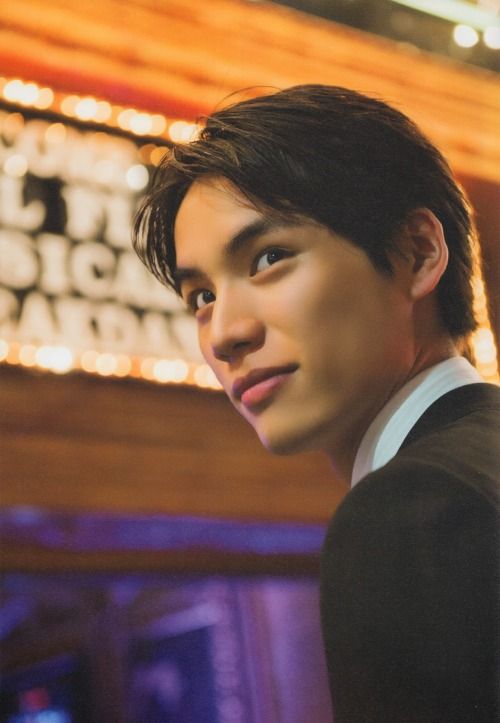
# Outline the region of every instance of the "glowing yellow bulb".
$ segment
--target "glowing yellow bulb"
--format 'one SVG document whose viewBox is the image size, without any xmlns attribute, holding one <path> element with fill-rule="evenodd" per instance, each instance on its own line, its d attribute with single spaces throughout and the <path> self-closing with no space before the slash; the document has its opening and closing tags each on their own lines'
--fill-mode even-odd
<svg viewBox="0 0 500 723">
<path fill-rule="evenodd" d="M 112 106 L 106 101 L 98 101 L 94 115 L 94 119 L 99 122 L 107 122 L 111 118 L 112 112 Z"/>
<path fill-rule="evenodd" d="M 54 95 L 53 91 L 49 88 L 43 88 L 39 90 L 38 97 L 34 103 L 34 106 L 39 109 L 47 109 L 51 107 L 54 102 Z"/>
<path fill-rule="evenodd" d="M 126 130 L 130 130 L 130 124 L 133 118 L 136 114 L 135 110 L 130 108 L 120 112 L 117 119 L 118 124 L 122 129 Z"/>
<path fill-rule="evenodd" d="M 168 132 L 171 140 L 177 143 L 187 143 L 195 139 L 195 137 L 199 130 L 199 126 L 197 124 L 189 123 L 182 121 L 174 121 L 169 127 Z"/>
<path fill-rule="evenodd" d="M 15 102 L 27 106 L 34 105 L 39 99 L 39 88 L 35 82 L 25 83 L 18 79 L 13 79 L 4 84 L 3 91 L 3 95 L 5 99 L 11 102 Z"/>
<path fill-rule="evenodd" d="M 203 364 L 198 366 L 195 370 L 194 375 L 194 379 L 197 385 L 204 388 L 208 388 L 219 389 L 221 388 L 220 384 L 215 376 L 213 372 L 208 365 Z"/>
<path fill-rule="evenodd" d="M 167 126 L 167 122 L 165 117 L 158 114 L 152 115 L 152 122 L 151 135 L 160 135 L 165 132 Z"/>
<path fill-rule="evenodd" d="M 99 355 L 98 352 L 92 350 L 88 350 L 81 355 L 80 361 L 80 365 L 83 370 L 87 372 L 92 373 L 96 371 L 96 365 L 97 359 Z"/>
<path fill-rule="evenodd" d="M 104 376 L 109 376 L 113 374 L 116 370 L 117 366 L 117 362 L 116 358 L 113 354 L 109 353 L 103 353 L 99 354 L 96 360 L 96 370 L 99 375 Z"/>
<path fill-rule="evenodd" d="M 74 115 L 81 120 L 90 120 L 94 118 L 97 113 L 98 109 L 98 105 L 96 99 L 92 97 L 87 97 L 78 101 L 75 106 L 74 111 Z"/>
<path fill-rule="evenodd" d="M 74 95 L 70 95 L 65 97 L 61 103 L 61 110 L 63 114 L 70 116 L 74 116 L 76 107 L 80 100 L 78 96 Z"/>
<path fill-rule="evenodd" d="M 121 377 L 125 377 L 131 374 L 132 367 L 132 363 L 131 358 L 125 355 L 121 354 L 116 356 L 116 364 L 115 375 Z"/>
<path fill-rule="evenodd" d="M 150 160 L 153 166 L 158 166 L 168 153 L 168 149 L 160 146 L 155 148 L 150 155 Z"/>
<path fill-rule="evenodd" d="M 150 115 L 146 113 L 136 113 L 130 118 L 129 125 L 130 129 L 134 134 L 139 135 L 146 135 L 150 134 L 153 126 L 152 119 Z"/>
<path fill-rule="evenodd" d="M 140 372 L 142 377 L 148 380 L 154 380 L 154 367 L 157 361 L 155 358 L 148 357 L 142 360 L 140 367 Z"/>
<path fill-rule="evenodd" d="M 491 49 L 496 50 L 500 49 L 500 27 L 496 26 L 491 26 L 486 28 L 483 34 L 483 39 L 486 46 Z"/>
<path fill-rule="evenodd" d="M 13 79 L 6 83 L 3 89 L 3 95 L 6 100 L 12 102 L 18 101 L 22 93 L 23 88 L 23 84 L 21 80 L 17 79 Z"/>
<path fill-rule="evenodd" d="M 6 360 L 9 352 L 9 345 L 6 340 L 0 339 L 0 360 Z"/>
<path fill-rule="evenodd" d="M 156 380 L 160 382 L 173 382 L 178 383 L 186 380 L 189 370 L 187 363 L 180 359 L 172 360 L 161 359 L 156 362 L 153 367 L 153 375 Z"/>
<path fill-rule="evenodd" d="M 58 373 L 67 373 L 73 366 L 74 360 L 71 350 L 63 346 L 40 346 L 35 353 L 36 364 L 40 367 Z"/>
<path fill-rule="evenodd" d="M 464 24 L 460 24 L 454 27 L 453 36 L 455 43 L 461 47 L 466 48 L 470 48 L 476 45 L 479 40 L 479 36 L 477 32 L 473 27 Z"/>
<path fill-rule="evenodd" d="M 33 345 L 23 345 L 19 351 L 19 360 L 21 364 L 28 367 L 33 366 L 37 363 L 36 355 L 37 347 Z"/>
<path fill-rule="evenodd" d="M 129 188 L 135 191 L 139 191 L 145 188 L 149 181 L 149 174 L 147 168 L 140 164 L 135 164 L 128 169 L 126 173 L 126 181 Z"/>
</svg>

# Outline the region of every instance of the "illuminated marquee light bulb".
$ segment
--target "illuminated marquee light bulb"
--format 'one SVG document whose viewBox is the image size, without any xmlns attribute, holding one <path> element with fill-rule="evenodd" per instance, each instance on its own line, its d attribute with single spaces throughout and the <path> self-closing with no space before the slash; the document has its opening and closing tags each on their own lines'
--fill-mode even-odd
<svg viewBox="0 0 500 723">
<path fill-rule="evenodd" d="M 20 98 L 22 92 L 23 84 L 21 80 L 17 79 L 14 79 L 9 81 L 4 85 L 2 93 L 5 99 L 10 102 L 18 102 Z"/>
<path fill-rule="evenodd" d="M 130 124 L 133 117 L 135 116 L 136 112 L 134 109 L 129 108 L 122 111 L 118 114 L 117 121 L 118 125 L 124 130 L 130 130 Z"/>
<path fill-rule="evenodd" d="M 194 372 L 194 380 L 197 385 L 204 388 L 220 389 L 222 388 L 215 375 L 208 365 L 203 364 L 197 366 Z"/>
<path fill-rule="evenodd" d="M 25 83 L 22 89 L 20 101 L 22 104 L 27 106 L 34 105 L 38 99 L 39 95 L 39 90 L 38 86 L 34 83 Z"/>
<path fill-rule="evenodd" d="M 43 369 L 47 369 L 56 373 L 65 373 L 69 371 L 73 368 L 74 362 L 73 353 L 69 348 L 62 346 L 47 346 L 40 346 L 35 353 L 36 364 Z"/>
<path fill-rule="evenodd" d="M 152 117 L 146 113 L 136 113 L 130 118 L 129 125 L 130 129 L 134 134 L 139 135 L 149 135 L 153 127 Z"/>
<path fill-rule="evenodd" d="M 73 95 L 69 95 L 64 98 L 61 102 L 60 107 L 61 112 L 65 115 L 72 117 L 75 115 L 75 111 L 76 107 L 80 100 L 79 96 Z"/>
<path fill-rule="evenodd" d="M 168 148 L 160 146 L 158 146 L 150 153 L 150 161 L 152 165 L 156 166 L 160 165 L 160 164 L 167 154 L 168 152 Z"/>
<path fill-rule="evenodd" d="M 473 336 L 473 340 L 477 361 L 482 363 L 489 364 L 495 361 L 496 355 L 493 335 L 490 329 L 483 327 L 477 330 Z"/>
<path fill-rule="evenodd" d="M 153 365 L 153 373 L 154 379 L 160 382 L 170 382 L 179 383 L 186 380 L 189 372 L 189 368 L 186 362 L 180 359 L 170 360 L 164 359 L 160 359 Z"/>
<path fill-rule="evenodd" d="M 83 353 L 80 358 L 80 365 L 82 370 L 89 373 L 96 373 L 96 368 L 97 360 L 99 356 L 98 352 L 92 350 L 88 350 Z"/>
<path fill-rule="evenodd" d="M 116 370 L 117 366 L 117 360 L 114 354 L 110 353 L 102 353 L 97 356 L 96 362 L 96 371 L 99 375 L 104 376 L 110 376 L 114 374 Z"/>
<path fill-rule="evenodd" d="M 190 123 L 183 121 L 175 121 L 169 126 L 168 131 L 171 140 L 177 143 L 187 143 L 195 139 L 200 129 L 198 125 L 194 123 Z"/>
<path fill-rule="evenodd" d="M 46 87 L 39 90 L 38 97 L 34 103 L 34 105 L 37 109 L 44 110 L 50 108 L 54 102 L 55 97 L 52 89 Z"/>
<path fill-rule="evenodd" d="M 152 122 L 151 135 L 162 135 L 165 131 L 167 126 L 167 122 L 166 118 L 162 115 L 158 114 L 154 114 L 152 117 Z"/>
<path fill-rule="evenodd" d="M 463 24 L 455 25 L 453 32 L 453 39 L 458 46 L 465 48 L 470 48 L 475 46 L 479 40 L 479 36 L 477 32 L 473 27 Z"/>
<path fill-rule="evenodd" d="M 132 370 L 132 362 L 131 358 L 124 354 L 120 354 L 116 356 L 116 364 L 115 375 L 121 377 L 125 377 L 130 375 Z"/>
<path fill-rule="evenodd" d="M 106 101 L 98 101 L 97 104 L 96 111 L 94 115 L 94 119 L 98 122 L 107 123 L 105 122 L 109 121 L 112 115 L 112 108 L 111 104 Z"/>
<path fill-rule="evenodd" d="M 500 26 L 492 26 L 487 28 L 486 28 L 483 34 L 483 40 L 485 45 L 492 50 L 496 50 L 500 49 Z"/>
<path fill-rule="evenodd" d="M 149 174 L 147 168 L 140 164 L 135 164 L 128 169 L 126 173 L 126 180 L 128 187 L 135 191 L 139 191 L 145 188 L 149 181 Z"/>
<path fill-rule="evenodd" d="M 89 120 L 93 119 L 96 115 L 98 110 L 98 106 L 96 98 L 91 97 L 86 97 L 79 100 L 76 104 L 74 109 L 74 113 L 77 118 L 81 120 Z"/>
<path fill-rule="evenodd" d="M 9 350 L 9 345 L 6 340 L 2 339 L 0 339 L 0 361 L 6 360 L 8 356 Z"/>
<path fill-rule="evenodd" d="M 143 378 L 150 381 L 154 380 L 154 366 L 158 360 L 152 357 L 148 357 L 143 359 L 140 366 L 140 373 Z"/>
<path fill-rule="evenodd" d="M 19 351 L 19 360 L 22 365 L 28 367 L 35 366 L 37 363 L 36 352 L 37 354 L 37 347 L 33 345 L 23 345 Z"/>
</svg>

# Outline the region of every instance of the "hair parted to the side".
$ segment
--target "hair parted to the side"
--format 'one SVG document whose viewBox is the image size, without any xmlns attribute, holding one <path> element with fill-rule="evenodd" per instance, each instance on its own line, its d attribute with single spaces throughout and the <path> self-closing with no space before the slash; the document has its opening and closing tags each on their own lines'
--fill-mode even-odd
<svg viewBox="0 0 500 723">
<path fill-rule="evenodd" d="M 384 273 L 391 273 L 390 255 L 397 249 L 398 234 L 411 211 L 423 207 L 430 209 L 442 223 L 449 252 L 449 264 L 438 286 L 438 296 L 442 320 L 449 333 L 456 338 L 466 335 L 476 327 L 472 305 L 473 244 L 475 231 L 468 202 L 453 177 L 446 160 L 407 116 L 379 100 L 345 88 L 320 85 L 304 85 L 243 101 L 222 109 L 207 118 L 205 126 L 196 140 L 173 147 L 157 170 L 152 188 L 138 213 L 134 229 L 134 245 L 140 257 L 159 279 L 175 288 L 172 272 L 176 265 L 174 226 L 177 211 L 189 187 L 197 180 L 210 177 L 222 177 L 230 181 L 256 208 L 281 215 L 297 215 L 315 220 L 364 250 L 377 269 Z"/>
</svg>

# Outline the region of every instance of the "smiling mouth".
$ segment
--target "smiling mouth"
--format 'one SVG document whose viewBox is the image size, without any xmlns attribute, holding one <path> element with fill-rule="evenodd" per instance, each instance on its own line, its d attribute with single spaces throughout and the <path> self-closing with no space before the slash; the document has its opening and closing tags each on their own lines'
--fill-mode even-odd
<svg viewBox="0 0 500 723">
<path fill-rule="evenodd" d="M 246 407 L 254 407 L 268 400 L 290 377 L 299 368 L 296 364 L 279 367 L 251 371 L 246 377 L 236 380 L 233 386 L 233 396 Z"/>
</svg>

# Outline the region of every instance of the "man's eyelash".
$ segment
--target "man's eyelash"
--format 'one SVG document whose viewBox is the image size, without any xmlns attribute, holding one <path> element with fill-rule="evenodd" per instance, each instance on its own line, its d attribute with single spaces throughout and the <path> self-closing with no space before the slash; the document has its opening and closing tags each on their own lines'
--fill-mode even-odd
<svg viewBox="0 0 500 723">
<path fill-rule="evenodd" d="M 288 249 L 281 247 L 275 246 L 271 246 L 264 249 L 257 254 L 254 259 L 252 264 L 251 275 L 257 274 L 257 267 L 259 263 L 262 258 L 269 254 L 276 253 L 280 255 L 280 258 L 275 261 L 275 263 L 285 258 L 287 258 L 293 255 L 293 252 Z"/>
<path fill-rule="evenodd" d="M 196 314 L 196 312 L 205 307 L 197 305 L 197 299 L 201 293 L 214 294 L 208 289 L 198 288 L 189 293 L 186 298 L 185 303 L 190 313 Z M 207 301 L 207 304 L 212 302 Z"/>
</svg>

